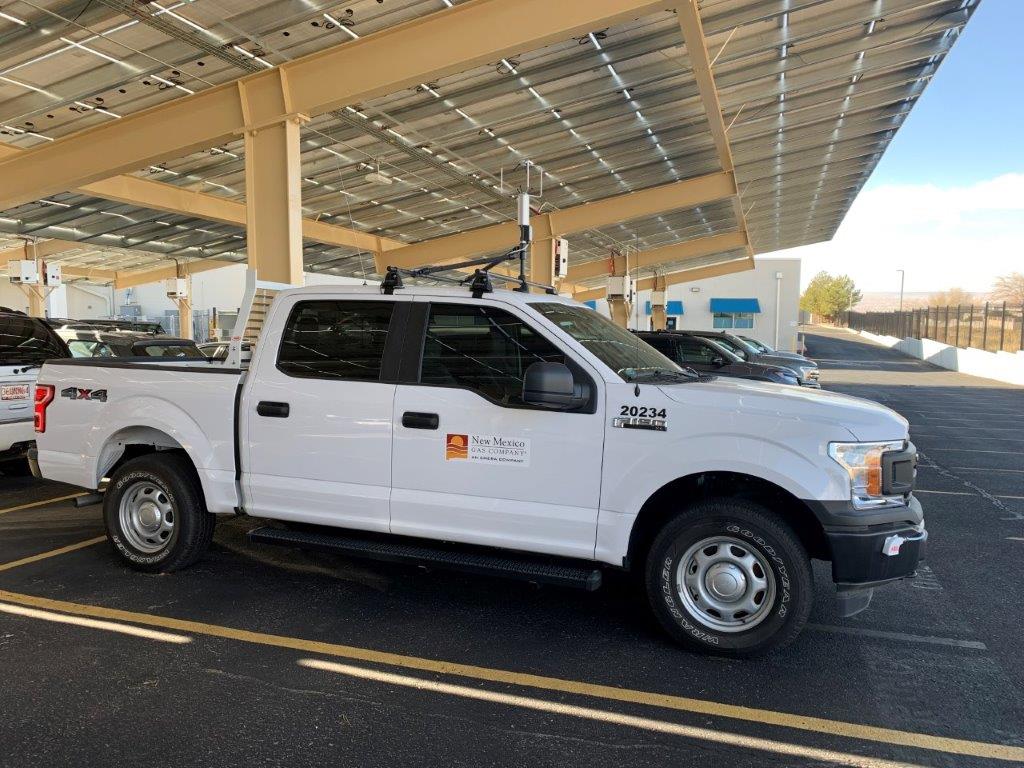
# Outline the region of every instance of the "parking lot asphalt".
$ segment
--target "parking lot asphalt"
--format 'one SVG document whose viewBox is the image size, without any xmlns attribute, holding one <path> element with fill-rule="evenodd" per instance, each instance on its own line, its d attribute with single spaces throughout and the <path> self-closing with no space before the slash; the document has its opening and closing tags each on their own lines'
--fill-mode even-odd
<svg viewBox="0 0 1024 768">
<path fill-rule="evenodd" d="M 0 765 L 412 765 L 775 766 L 864 765 L 990 766 L 1024 758 L 1024 662 L 1021 657 L 1024 538 L 1024 389 L 973 378 L 911 360 L 843 331 L 812 328 L 806 337 L 809 354 L 820 361 L 825 387 L 881 401 L 906 416 L 921 457 L 918 486 L 930 533 L 928 560 L 917 579 L 881 588 L 867 612 L 841 620 L 833 610 L 828 567 L 816 562 L 817 597 L 808 630 L 786 650 L 754 661 L 703 657 L 678 649 L 660 633 L 630 579 L 612 574 L 601 591 L 589 593 L 255 546 L 243 537 L 255 520 L 222 521 L 211 553 L 188 572 L 150 577 L 123 568 L 103 540 L 99 506 L 73 508 L 75 489 L 21 478 L 0 478 L 0 667 L 3 671 Z"/>
</svg>

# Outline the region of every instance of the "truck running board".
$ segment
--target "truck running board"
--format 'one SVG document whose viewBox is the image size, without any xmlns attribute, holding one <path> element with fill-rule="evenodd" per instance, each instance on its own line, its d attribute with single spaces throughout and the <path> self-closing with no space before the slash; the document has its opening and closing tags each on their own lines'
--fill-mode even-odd
<svg viewBox="0 0 1024 768">
<path fill-rule="evenodd" d="M 249 531 L 248 536 L 252 542 L 327 552 L 383 561 L 419 565 L 570 587 L 592 591 L 601 587 L 602 575 L 598 568 L 552 563 L 523 556 L 458 550 L 341 534 L 262 527 Z"/>
</svg>

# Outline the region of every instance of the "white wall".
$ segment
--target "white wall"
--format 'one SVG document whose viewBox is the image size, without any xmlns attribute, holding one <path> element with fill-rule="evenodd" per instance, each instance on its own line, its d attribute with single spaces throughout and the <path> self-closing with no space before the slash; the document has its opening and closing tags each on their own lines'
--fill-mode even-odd
<svg viewBox="0 0 1024 768">
<path fill-rule="evenodd" d="M 1024 351 L 1014 352 L 990 352 L 975 348 L 959 348 L 929 339 L 903 338 L 877 335 L 864 331 L 849 331 L 915 358 L 926 361 L 947 369 L 977 376 L 1024 386 Z"/>
<path fill-rule="evenodd" d="M 776 347 L 776 310 L 778 306 L 778 349 L 796 351 L 798 328 L 800 285 L 800 258 L 756 258 L 753 270 L 670 286 L 667 291 L 666 301 L 683 301 L 684 314 L 677 319 L 677 328 L 681 330 L 713 330 L 713 318 L 710 305 L 711 298 L 757 298 L 761 312 L 754 315 L 754 328 L 737 330 L 742 335 L 748 335 Z M 650 329 L 651 317 L 645 314 L 646 302 L 650 300 L 650 291 L 641 291 L 631 319 L 631 327 Z M 607 302 L 598 301 L 598 310 L 607 315 Z M 781 281 L 776 279 L 776 273 L 782 273 Z"/>
<path fill-rule="evenodd" d="M 110 289 L 102 286 L 79 283 L 71 283 L 54 290 L 48 298 L 48 315 L 57 317 L 86 318 L 106 317 L 110 315 Z M 27 312 L 29 311 L 29 299 L 22 289 L 0 276 L 0 305 Z"/>
<path fill-rule="evenodd" d="M 199 273 L 192 278 L 192 306 L 194 310 L 207 310 L 215 308 L 219 311 L 235 312 L 241 303 L 244 290 L 246 267 L 243 263 L 233 266 Z M 132 302 L 140 305 L 142 315 L 150 319 L 162 319 L 167 311 L 176 311 L 177 307 L 166 295 L 164 282 L 158 282 L 117 291 L 117 309 L 126 303 L 130 295 Z M 305 285 L 338 284 L 361 284 L 363 280 L 318 273 L 305 273 Z"/>
<path fill-rule="evenodd" d="M 112 312 L 110 300 L 112 292 L 110 288 L 105 286 L 72 284 L 67 286 L 66 301 L 66 317 L 74 319 L 81 319 L 109 317 Z"/>
</svg>

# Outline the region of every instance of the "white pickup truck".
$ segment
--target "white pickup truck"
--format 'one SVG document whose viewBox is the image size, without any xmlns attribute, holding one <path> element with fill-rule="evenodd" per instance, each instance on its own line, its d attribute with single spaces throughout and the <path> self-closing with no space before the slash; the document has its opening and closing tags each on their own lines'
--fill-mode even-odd
<svg viewBox="0 0 1024 768">
<path fill-rule="evenodd" d="M 371 287 L 319 286 L 284 291 L 274 299 L 247 371 L 219 363 L 73 360 L 45 364 L 36 390 L 37 474 L 103 492 L 105 525 L 115 550 L 132 568 L 168 572 L 196 562 L 211 540 L 216 515 L 246 515 L 276 522 L 249 534 L 258 541 L 596 588 L 606 568 L 639 571 L 652 609 L 671 636 L 690 647 L 740 656 L 791 642 L 806 621 L 812 602 L 811 558 L 830 561 L 843 615 L 866 608 L 874 585 L 913 575 L 927 539 L 920 503 L 912 495 L 916 458 L 904 418 L 883 406 L 853 397 L 764 383 L 697 377 L 584 305 L 554 295 L 419 287 L 384 293 Z"/>
</svg>

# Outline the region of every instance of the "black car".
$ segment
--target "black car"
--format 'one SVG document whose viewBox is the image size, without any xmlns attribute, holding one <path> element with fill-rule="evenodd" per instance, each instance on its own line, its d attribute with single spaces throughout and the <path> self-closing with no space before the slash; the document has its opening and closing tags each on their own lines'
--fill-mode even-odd
<svg viewBox="0 0 1024 768">
<path fill-rule="evenodd" d="M 795 375 L 787 368 L 746 361 L 713 341 L 683 332 L 665 331 L 641 331 L 636 334 L 656 349 L 684 368 L 688 367 L 700 373 L 793 385 L 799 384 Z"/>
<path fill-rule="evenodd" d="M 206 359 L 193 340 L 138 334 L 69 329 L 57 332 L 66 342 L 72 356 L 77 358 L 84 357 L 110 358 L 115 357 L 161 357 Z"/>
<path fill-rule="evenodd" d="M 784 368 L 792 372 L 796 377 L 801 386 L 816 388 L 820 388 L 818 363 L 805 359 L 794 359 L 788 356 L 767 354 L 761 354 L 752 346 L 736 335 L 723 331 L 688 331 L 686 333 L 713 341 L 746 362 L 757 363 Z"/>
</svg>

